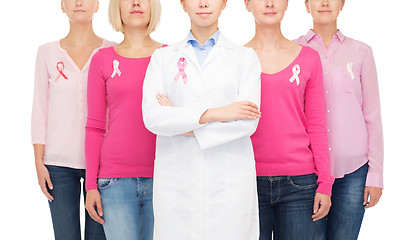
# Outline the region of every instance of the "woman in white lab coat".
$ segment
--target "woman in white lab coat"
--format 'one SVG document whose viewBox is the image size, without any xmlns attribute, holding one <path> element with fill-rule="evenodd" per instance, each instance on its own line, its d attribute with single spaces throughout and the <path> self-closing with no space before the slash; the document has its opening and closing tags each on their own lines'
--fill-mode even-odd
<svg viewBox="0 0 415 240">
<path fill-rule="evenodd" d="M 254 50 L 231 43 L 218 31 L 218 19 L 226 4 L 227 0 L 181 0 L 184 9 L 189 15 L 191 22 L 191 30 L 188 37 L 183 41 L 155 51 L 148 68 L 143 88 L 143 115 L 145 126 L 157 136 L 153 197 L 155 221 L 154 239 L 217 240 L 226 239 L 257 240 L 259 236 L 259 227 L 256 182 L 255 163 L 250 136 L 255 132 L 260 114 L 259 110 L 260 94 L 260 63 Z"/>
</svg>

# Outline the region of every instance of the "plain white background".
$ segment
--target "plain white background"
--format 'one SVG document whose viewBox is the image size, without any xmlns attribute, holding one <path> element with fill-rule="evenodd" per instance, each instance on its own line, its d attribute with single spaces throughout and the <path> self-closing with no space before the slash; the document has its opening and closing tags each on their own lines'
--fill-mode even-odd
<svg viewBox="0 0 415 240">
<path fill-rule="evenodd" d="M 414 109 L 415 97 L 415 78 L 412 72 L 415 68 L 414 29 L 415 19 L 414 14 L 415 2 L 411 0 L 378 1 L 360 0 L 347 0 L 346 5 L 339 18 L 339 27 L 345 35 L 365 42 L 373 48 L 378 69 L 384 129 L 385 147 L 385 187 L 382 199 L 377 207 L 367 210 L 359 239 L 369 240 L 376 239 L 414 239 L 413 233 L 415 209 L 413 202 L 415 197 L 412 180 L 415 172 L 414 142 L 415 130 L 415 113 Z M 33 88 L 34 65 L 38 46 L 44 43 L 62 38 L 67 34 L 69 25 L 66 16 L 60 11 L 60 1 L 7 0 L 1 2 L 0 29 L 0 112 L 0 166 L 2 183 L 0 189 L 0 214 L 2 221 L 0 228 L 0 239 L 53 239 L 53 231 L 47 201 L 38 187 L 30 138 L 30 122 Z M 250 40 L 254 33 L 254 19 L 244 8 L 243 0 L 230 0 L 220 19 L 220 30 L 230 39 L 239 44 L 243 44 Z M 184 39 L 189 29 L 188 19 L 177 0 L 161 0 L 163 8 L 161 23 L 156 31 L 152 36 L 160 42 L 170 44 Z M 312 19 L 306 12 L 303 0 L 290 0 L 284 21 L 282 30 L 287 38 L 293 39 L 305 34 L 312 25 Z M 114 32 L 108 22 L 107 14 L 108 0 L 100 0 L 100 11 L 95 15 L 94 22 L 95 32 L 101 37 L 118 42 L 122 40 L 122 34 Z"/>
</svg>

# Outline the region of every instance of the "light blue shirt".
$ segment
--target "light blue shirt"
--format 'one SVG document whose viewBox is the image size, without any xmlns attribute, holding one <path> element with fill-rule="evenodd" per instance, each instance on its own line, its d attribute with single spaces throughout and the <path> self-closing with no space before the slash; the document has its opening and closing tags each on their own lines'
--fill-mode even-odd
<svg viewBox="0 0 415 240">
<path fill-rule="evenodd" d="M 197 58 L 199 62 L 200 66 L 202 66 L 208 55 L 213 47 L 216 43 L 219 37 L 220 32 L 218 29 L 208 40 L 203 43 L 203 46 L 201 46 L 194 36 L 191 31 L 189 32 L 188 41 L 193 47 L 194 50 Z"/>
</svg>

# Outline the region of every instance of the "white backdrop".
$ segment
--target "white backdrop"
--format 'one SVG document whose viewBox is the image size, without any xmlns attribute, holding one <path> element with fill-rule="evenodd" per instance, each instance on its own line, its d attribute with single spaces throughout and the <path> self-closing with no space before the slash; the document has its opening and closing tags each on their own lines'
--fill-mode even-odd
<svg viewBox="0 0 415 240">
<path fill-rule="evenodd" d="M 367 210 L 359 239 L 367 240 L 380 239 L 414 239 L 413 234 L 415 207 L 412 202 L 415 196 L 411 181 L 415 169 L 414 142 L 415 130 L 415 78 L 413 73 L 415 50 L 413 43 L 415 18 L 415 2 L 411 0 L 371 0 L 346 0 L 346 5 L 339 19 L 339 27 L 345 35 L 365 42 L 373 48 L 377 65 L 380 85 L 385 143 L 385 188 L 383 197 L 377 207 Z M 53 231 L 47 201 L 38 187 L 30 138 L 30 122 L 33 88 L 34 65 L 38 46 L 46 42 L 54 41 L 67 35 L 69 25 L 66 16 L 60 11 L 60 1 L 6 0 L 1 2 L 0 27 L 0 74 L 2 79 L 0 83 L 0 165 L 2 184 L 0 194 L 0 218 L 3 222 L 0 226 L 0 239 L 53 239 Z M 220 20 L 220 29 L 230 39 L 242 45 L 252 38 L 254 31 L 254 22 L 252 16 L 244 9 L 243 0 L 230 0 Z M 178 0 L 161 0 L 163 8 L 161 23 L 153 37 L 160 42 L 170 44 L 183 39 L 189 30 L 188 16 L 182 10 Z M 311 17 L 307 14 L 302 0 L 289 0 L 289 7 L 283 22 L 283 32 L 290 40 L 306 33 L 312 26 Z M 94 18 L 94 27 L 97 35 L 116 42 L 122 41 L 122 34 L 113 32 L 108 22 L 107 15 L 108 0 L 101 0 L 100 10 Z"/>
</svg>

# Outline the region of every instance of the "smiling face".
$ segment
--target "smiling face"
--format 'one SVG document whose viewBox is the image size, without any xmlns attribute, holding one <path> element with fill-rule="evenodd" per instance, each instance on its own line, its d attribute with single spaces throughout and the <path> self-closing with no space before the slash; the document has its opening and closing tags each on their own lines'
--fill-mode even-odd
<svg viewBox="0 0 415 240">
<path fill-rule="evenodd" d="M 264 25 L 273 25 L 278 24 L 283 20 L 284 14 L 287 9 L 288 5 L 288 0 L 245 0 L 245 4 L 248 11 L 252 13 L 254 17 L 257 24 Z"/>
<path fill-rule="evenodd" d="M 147 29 L 150 21 L 151 13 L 151 8 L 149 0 L 120 0 L 119 3 L 121 18 L 124 27 L 138 28 L 142 28 Z"/>
<path fill-rule="evenodd" d="M 61 3 L 61 7 L 62 11 L 66 14 L 71 22 L 76 22 L 83 23 L 92 21 L 92 18 L 95 12 L 97 12 L 99 7 L 99 2 L 96 0 L 62 0 Z"/>
<path fill-rule="evenodd" d="M 185 12 L 188 14 L 192 23 L 193 24 L 200 27 L 208 27 L 213 25 L 217 23 L 220 15 L 222 11 L 226 6 L 227 0 L 181 0 L 181 3 Z"/>
<path fill-rule="evenodd" d="M 311 14 L 314 21 L 315 22 L 321 24 L 328 24 L 335 23 L 340 12 L 343 9 L 344 5 L 344 0 L 306 0 L 305 3 L 307 11 Z"/>
</svg>

